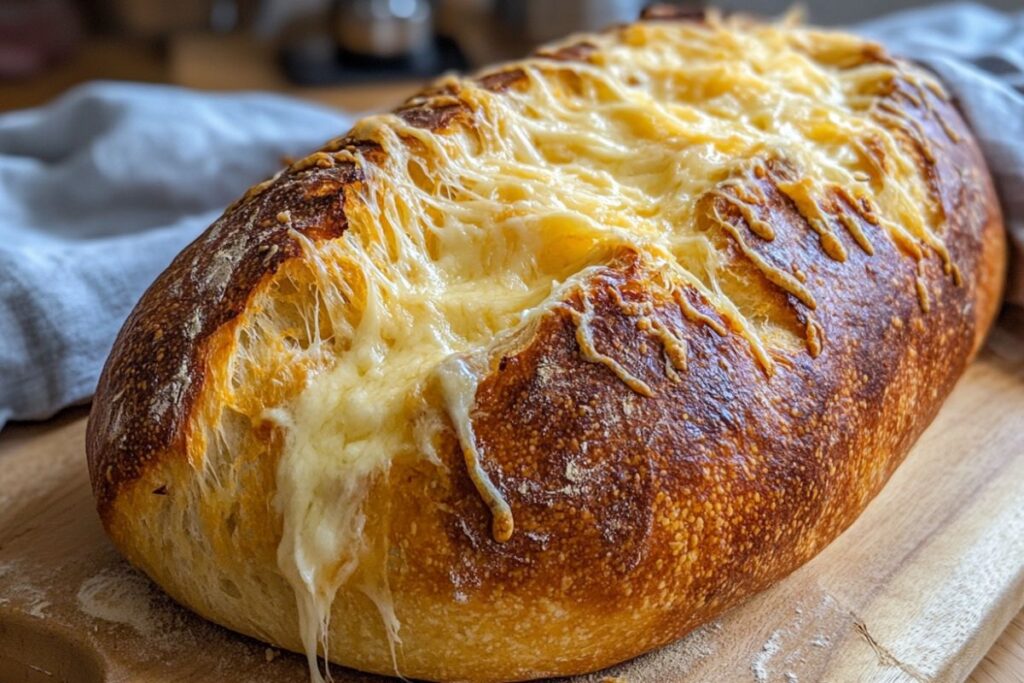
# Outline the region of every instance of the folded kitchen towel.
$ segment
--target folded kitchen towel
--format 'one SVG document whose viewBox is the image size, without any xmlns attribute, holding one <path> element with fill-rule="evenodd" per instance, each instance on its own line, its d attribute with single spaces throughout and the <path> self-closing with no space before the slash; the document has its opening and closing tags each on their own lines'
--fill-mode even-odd
<svg viewBox="0 0 1024 683">
<path fill-rule="evenodd" d="M 130 84 L 96 83 L 74 89 L 46 107 L 0 115 L 0 428 L 9 419 L 43 419 L 63 407 L 85 401 L 92 395 L 102 364 L 123 321 L 147 286 L 178 252 L 212 222 L 226 206 L 251 185 L 273 174 L 282 164 L 282 157 L 305 155 L 350 126 L 350 117 L 328 109 L 282 97 L 258 94 L 208 95 L 173 87 Z"/>
<path fill-rule="evenodd" d="M 341 114 L 307 104 L 267 95 L 212 95 L 159 86 L 96 84 L 76 89 L 45 108 L 0 115 L 0 420 L 44 418 L 65 406 L 88 400 L 118 329 L 141 293 L 167 263 L 249 185 L 275 172 L 283 155 L 302 155 L 346 129 L 351 121 Z M 1004 14 L 973 5 L 957 4 L 903 13 L 854 28 L 886 43 L 893 51 L 926 64 L 942 78 L 976 131 L 999 187 L 1008 224 L 1020 255 L 1024 237 L 1024 12 Z M 1009 296 L 1024 306 L 1024 272 L 1012 281 Z"/>
</svg>

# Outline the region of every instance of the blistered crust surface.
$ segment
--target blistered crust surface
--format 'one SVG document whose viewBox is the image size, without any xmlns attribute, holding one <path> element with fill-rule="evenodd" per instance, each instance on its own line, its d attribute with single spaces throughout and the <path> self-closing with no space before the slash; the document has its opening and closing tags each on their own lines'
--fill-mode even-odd
<svg viewBox="0 0 1024 683">
<path fill-rule="evenodd" d="M 175 258 L 170 267 L 149 288 L 124 325 L 114 345 L 98 387 L 88 433 L 90 473 L 101 510 L 108 505 L 120 482 L 131 480 L 180 437 L 183 424 L 203 380 L 203 342 L 243 310 L 254 287 L 283 262 L 298 255 L 300 249 L 288 233 L 290 229 L 319 238 L 338 237 L 345 228 L 342 187 L 359 179 L 352 167 L 338 166 L 326 169 L 310 169 L 300 173 L 287 173 L 263 188 L 257 188 Z"/>
</svg>

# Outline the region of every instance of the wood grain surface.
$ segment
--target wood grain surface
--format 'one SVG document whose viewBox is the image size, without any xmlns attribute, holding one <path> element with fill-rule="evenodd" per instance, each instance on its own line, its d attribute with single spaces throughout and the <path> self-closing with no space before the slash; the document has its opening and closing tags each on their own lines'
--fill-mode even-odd
<svg viewBox="0 0 1024 683">
<path fill-rule="evenodd" d="M 852 527 L 818 557 L 785 580 L 678 643 L 587 680 L 616 676 L 633 683 L 652 681 L 959 681 L 969 677 L 980 683 L 1024 681 L 1024 615 L 1007 627 L 1024 602 L 1024 358 L 1008 360 L 989 351 L 968 370 L 939 416 L 883 492 Z M 83 455 L 84 410 L 79 409 L 47 424 L 9 428 L 0 440 L 0 681 L 307 681 L 304 660 L 211 625 L 177 606 L 120 559 L 104 537 L 94 511 Z M 381 680 L 336 668 L 335 681 Z"/>
</svg>

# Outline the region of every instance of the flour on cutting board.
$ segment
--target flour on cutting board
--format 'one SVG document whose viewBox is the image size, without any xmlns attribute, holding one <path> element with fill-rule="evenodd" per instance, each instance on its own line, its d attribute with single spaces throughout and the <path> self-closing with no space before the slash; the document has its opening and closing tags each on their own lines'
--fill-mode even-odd
<svg viewBox="0 0 1024 683">
<path fill-rule="evenodd" d="M 137 573 L 126 568 L 104 570 L 84 581 L 81 585 L 76 596 L 79 609 L 86 614 L 104 621 L 127 625 L 141 635 L 149 637 L 160 632 L 160 618 L 156 615 L 152 605 L 155 592 L 149 581 Z"/>
<path fill-rule="evenodd" d="M 144 575 L 123 561 L 104 568 L 82 581 L 75 595 L 78 611 L 93 620 L 94 627 L 98 625 L 95 620 L 128 628 L 145 641 L 147 653 L 158 658 L 171 656 L 182 650 L 200 646 L 211 636 L 216 627 L 196 617 L 175 603 Z"/>
<path fill-rule="evenodd" d="M 206 652 L 198 656 L 208 670 L 208 680 L 257 681 L 292 679 L 291 674 L 303 671 L 302 663 L 298 658 L 280 657 L 280 651 L 262 644 L 237 638 L 179 606 L 146 577 L 125 562 L 119 562 L 101 569 L 81 582 L 75 595 L 76 610 L 86 618 L 89 630 L 99 630 L 102 621 L 111 629 L 130 629 L 131 634 L 117 633 L 118 644 L 127 647 L 141 660 L 162 662 L 169 665 L 178 662 L 182 652 Z M 237 670 L 239 662 L 244 662 L 248 677 Z"/>
<path fill-rule="evenodd" d="M 772 658 L 779 652 L 781 643 L 782 630 L 780 629 L 773 632 L 753 659 L 752 670 L 758 683 L 767 683 L 770 674 L 768 666 Z"/>
<path fill-rule="evenodd" d="M 14 589 L 21 599 L 22 604 L 25 612 L 31 616 L 40 619 L 47 617 L 47 609 L 51 606 L 51 602 L 46 598 L 46 594 L 36 586 L 29 584 L 22 584 Z"/>
<path fill-rule="evenodd" d="M 20 581 L 3 587 L 3 594 L 0 598 L 0 606 L 13 603 L 25 613 L 40 620 L 48 616 L 47 611 L 52 605 L 45 592 L 26 578 Z M 20 578 L 19 574 L 24 574 L 17 561 L 12 560 L 0 563 L 0 579 L 6 579 L 12 576 Z"/>
<path fill-rule="evenodd" d="M 800 679 L 798 672 L 821 660 L 821 649 L 829 647 L 837 628 L 849 624 L 849 611 L 843 609 L 833 596 L 823 591 L 814 604 L 809 600 L 803 601 L 793 609 L 794 616 L 788 623 L 772 632 L 752 656 L 750 670 L 756 683 L 768 683 L 782 679 L 787 683 L 798 683 Z"/>
<path fill-rule="evenodd" d="M 102 569 L 81 582 L 75 596 L 78 611 L 93 620 L 93 628 L 99 626 L 97 620 L 115 626 L 126 627 L 145 641 L 147 655 L 159 659 L 170 657 L 184 649 L 201 646 L 212 634 L 213 626 L 197 618 L 176 604 L 147 578 L 124 561 Z"/>
</svg>

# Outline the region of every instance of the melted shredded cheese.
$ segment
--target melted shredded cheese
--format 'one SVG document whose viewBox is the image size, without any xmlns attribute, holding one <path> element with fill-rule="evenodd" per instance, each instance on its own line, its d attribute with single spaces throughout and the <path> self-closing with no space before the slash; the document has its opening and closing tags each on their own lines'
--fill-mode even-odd
<svg viewBox="0 0 1024 683">
<path fill-rule="evenodd" d="M 441 364 L 437 370 L 445 400 L 445 407 L 457 431 L 469 476 L 492 514 L 492 534 L 499 543 L 509 540 L 514 530 L 514 522 L 510 507 L 481 464 L 481 457 L 477 446 L 470 415 L 477 388 L 478 374 L 460 356 L 453 356 Z"/>
<path fill-rule="evenodd" d="M 513 65 L 524 77 L 504 92 L 492 92 L 474 80 L 449 81 L 456 86 L 435 101 L 462 106 L 470 123 L 456 121 L 440 133 L 415 127 L 393 113 L 370 117 L 357 123 L 351 137 L 380 145 L 371 154 L 356 147 L 317 153 L 306 165 L 354 162 L 366 181 L 345 189 L 348 228 L 341 238 L 315 247 L 296 235 L 316 276 L 316 319 L 330 329 L 312 350 L 327 359 L 308 375 L 301 395 L 271 413 L 286 435 L 277 474 L 276 505 L 284 526 L 277 561 L 296 592 L 303 643 L 317 681 L 316 653 L 326 655 L 333 597 L 371 553 L 386 575 L 386 550 L 368 548 L 364 536 L 364 494 L 396 458 L 426 458 L 436 463 L 434 432 L 452 423 L 472 479 L 493 516 L 495 538 L 502 542 L 514 533 L 513 512 L 488 472 L 470 423 L 480 369 L 497 340 L 559 304 L 567 292 L 625 247 L 660 269 L 683 314 L 724 334 L 740 334 L 768 374 L 774 366 L 772 348 L 787 332 L 780 323 L 751 315 L 718 284 L 723 255 L 697 227 L 697 200 L 715 191 L 737 205 L 751 235 L 713 214 L 770 281 L 813 310 L 816 304 L 801 275 L 782 272 L 755 254 L 750 240 L 776 240 L 775 231 L 753 208 L 761 189 L 734 181 L 748 172 L 763 177 L 765 160 L 782 159 L 794 173 L 779 184 L 819 235 L 822 249 L 837 262 L 848 258 L 837 232 L 846 228 L 868 255 L 874 248 L 852 220 L 839 221 L 822 209 L 826 191 L 839 187 L 854 210 L 916 258 L 941 247 L 941 223 L 925 180 L 893 129 L 893 110 L 876 117 L 876 102 L 902 74 L 895 64 L 864 59 L 866 44 L 849 36 L 712 18 L 708 23 L 649 22 L 567 40 L 595 45 L 586 62 L 565 63 L 538 57 Z M 595 346 L 589 327 L 590 303 L 584 295 L 582 310 L 570 309 L 583 357 L 604 365 L 639 395 L 650 396 L 655 390 Z M 685 382 L 686 344 L 658 321 L 643 326 L 664 343 L 667 375 Z M 379 606 L 393 649 L 401 628 L 384 581 L 365 593 Z M 724 324 L 696 310 L 680 289 L 696 288 L 712 305 Z M 817 356 L 824 341 L 816 324 L 805 317 L 808 349 Z M 914 96 L 928 102 L 928 85 L 917 85 Z"/>
</svg>

